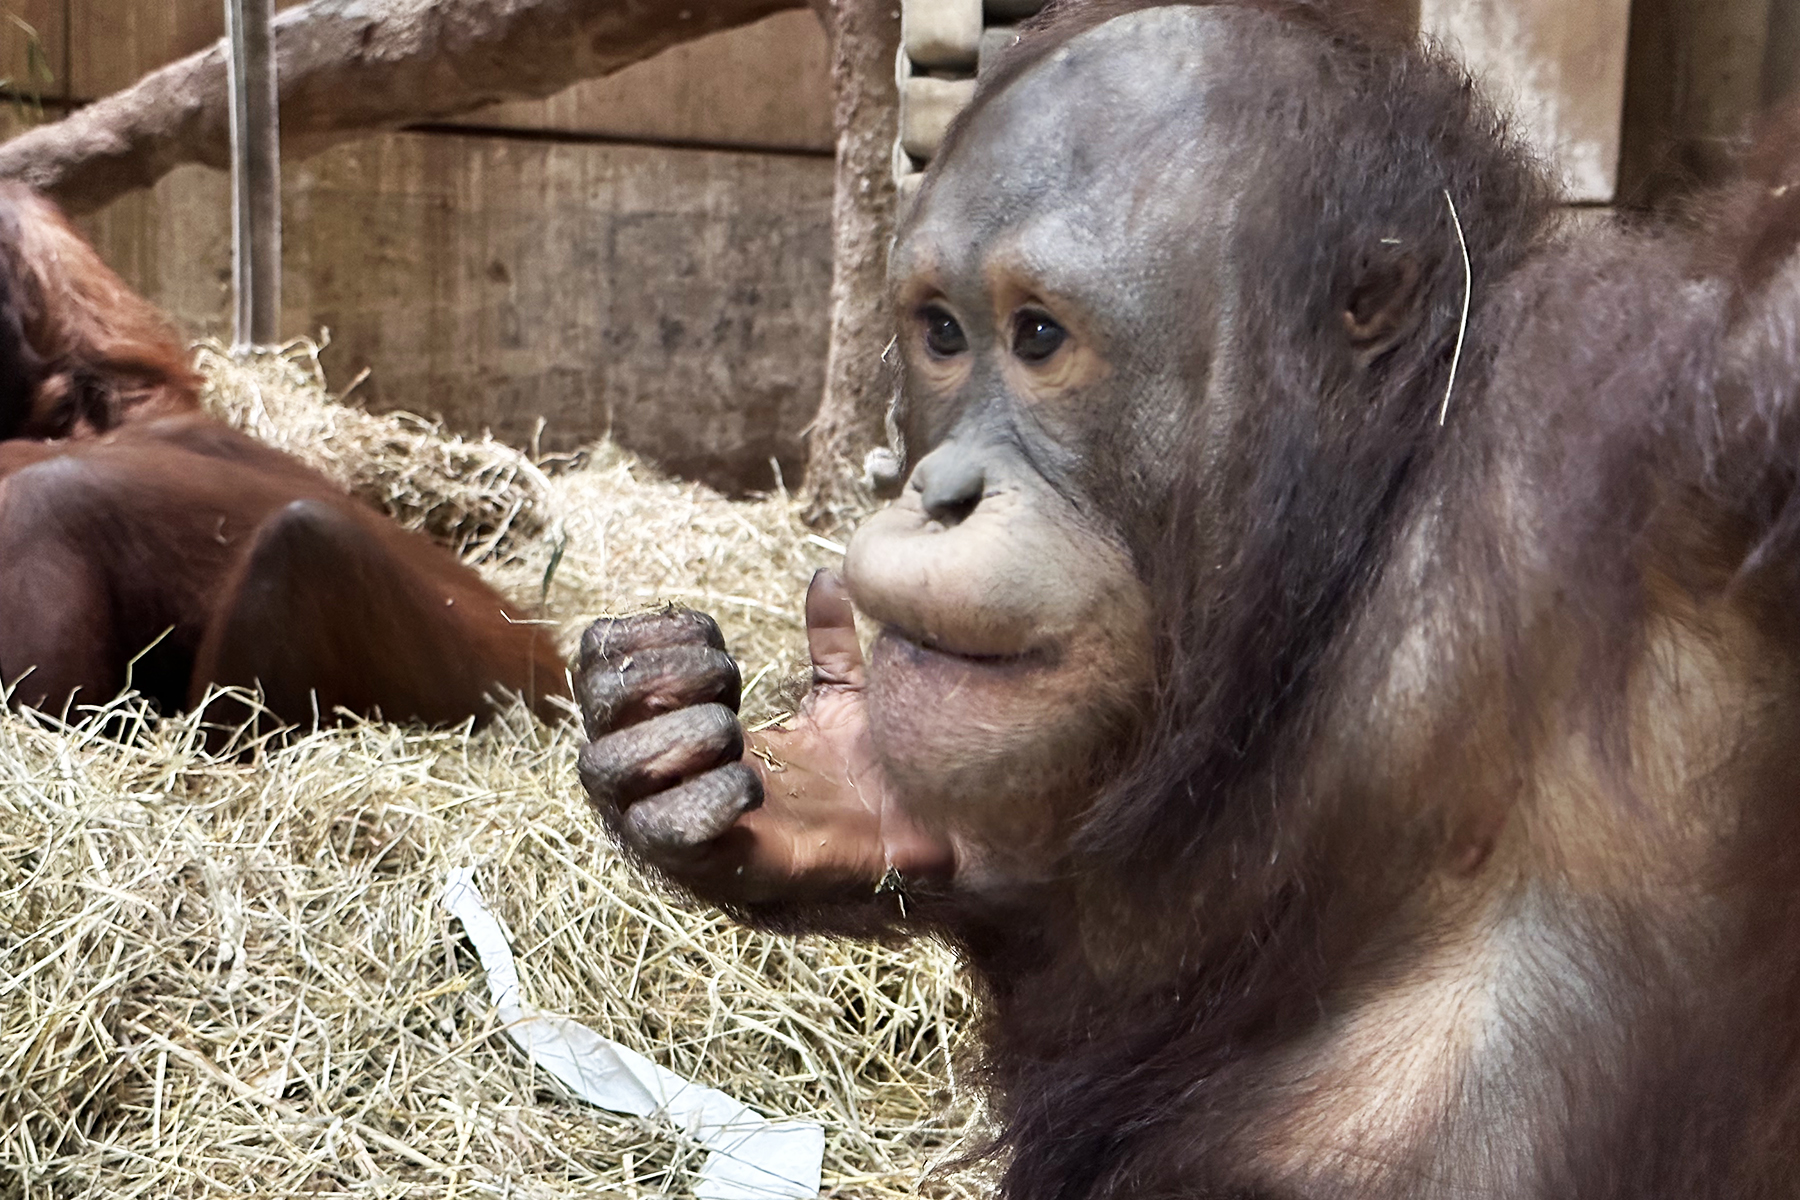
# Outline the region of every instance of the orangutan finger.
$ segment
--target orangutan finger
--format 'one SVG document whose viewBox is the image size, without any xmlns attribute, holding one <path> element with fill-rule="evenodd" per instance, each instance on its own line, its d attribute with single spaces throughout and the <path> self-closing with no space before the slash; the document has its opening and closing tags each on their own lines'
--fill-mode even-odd
<svg viewBox="0 0 1800 1200">
<path fill-rule="evenodd" d="M 846 588 L 835 573 L 823 569 L 815 573 L 806 595 L 805 616 L 808 645 L 815 683 L 860 688 L 864 678 L 864 659 L 854 622 L 854 611 Z"/>
<path fill-rule="evenodd" d="M 741 695 L 741 678 L 735 661 L 723 650 L 704 645 L 687 644 L 642 650 L 579 671 L 575 686 L 589 738 L 596 738 L 669 711 L 716 702 L 736 712 Z"/>
<path fill-rule="evenodd" d="M 709 615 L 695 610 L 672 606 L 628 616 L 595 620 L 582 635 L 578 666 L 584 672 L 599 664 L 613 662 L 643 651 L 680 645 L 705 645 L 723 651 L 726 643 L 717 624 Z"/>
<path fill-rule="evenodd" d="M 578 770 L 591 801 L 611 820 L 637 801 L 742 756 L 744 735 L 734 712 L 720 704 L 706 704 L 664 714 L 590 742 L 579 755 Z"/>
<path fill-rule="evenodd" d="M 689 859 L 727 832 L 742 814 L 761 805 L 764 793 L 759 776 L 742 762 L 731 762 L 630 807 L 622 817 L 620 835 L 628 847 L 655 862 L 675 865 Z"/>
</svg>

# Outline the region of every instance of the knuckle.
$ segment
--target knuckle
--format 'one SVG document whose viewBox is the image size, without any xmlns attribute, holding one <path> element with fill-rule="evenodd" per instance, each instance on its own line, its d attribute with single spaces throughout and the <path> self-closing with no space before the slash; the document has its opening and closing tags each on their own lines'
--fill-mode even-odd
<svg viewBox="0 0 1800 1200">
<path fill-rule="evenodd" d="M 577 675 L 576 688 L 584 722 L 589 738 L 596 738 L 609 731 L 616 725 L 627 698 L 627 691 L 622 673 L 615 669 L 602 666 L 598 668 L 585 668 Z"/>
<path fill-rule="evenodd" d="M 757 772 L 742 762 L 733 761 L 717 769 L 716 773 L 731 781 L 743 798 L 740 813 L 760 808 L 764 802 L 765 796 L 763 780 Z"/>
<path fill-rule="evenodd" d="M 590 738 L 661 715 L 699 705 L 719 704 L 735 712 L 741 697 L 741 678 L 736 662 L 724 651 L 704 646 L 688 644 L 645 650 L 591 666 L 579 675 L 576 688 Z"/>
<path fill-rule="evenodd" d="M 682 780 L 739 758 L 743 752 L 743 729 L 732 712 L 718 704 L 707 704 L 654 717 L 590 742 L 578 755 L 578 769 L 584 785 L 596 802 L 614 806 L 626 805 L 679 785 Z"/>
<path fill-rule="evenodd" d="M 723 651 L 709 647 L 695 647 L 689 651 L 683 678 L 674 682 L 671 691 L 677 693 L 685 704 L 717 703 L 733 711 L 738 707 L 741 690 L 741 677 L 736 661 Z"/>
<path fill-rule="evenodd" d="M 718 702 L 735 713 L 740 708 L 742 697 L 742 675 L 736 660 L 720 648 L 712 651 L 714 658 L 713 668 L 716 673 L 716 693 Z"/>
<path fill-rule="evenodd" d="M 718 668 L 714 658 L 719 652 L 701 646 L 683 645 L 645 651 L 633 659 L 628 674 L 632 691 L 646 695 L 663 694 L 686 703 L 695 702 L 684 697 L 704 692 L 713 685 Z"/>
<path fill-rule="evenodd" d="M 738 764 L 729 764 L 685 782 L 649 803 L 634 806 L 625 816 L 625 834 L 631 842 L 655 854 L 679 856 L 706 846 L 727 832 L 740 816 L 761 801 L 761 788 L 754 774 Z"/>
<path fill-rule="evenodd" d="M 624 616 L 598 618 L 583 632 L 579 652 L 579 667 L 585 672 L 605 664 L 614 664 L 645 652 L 670 648 L 703 646 L 721 652 L 726 649 L 723 635 L 717 623 L 710 615 L 692 609 L 671 606 Z"/>
<path fill-rule="evenodd" d="M 725 640 L 717 623 L 709 614 L 686 607 L 672 605 L 645 615 L 652 619 L 646 624 L 645 635 L 656 639 L 656 644 L 665 646 L 684 645 L 703 645 L 719 650 L 725 650 Z"/>
<path fill-rule="evenodd" d="M 616 747 L 609 738 L 591 742 L 581 749 L 577 759 L 577 770 L 583 786 L 590 799 L 605 810 L 615 808 L 618 799 L 619 783 L 626 770 Z"/>
<path fill-rule="evenodd" d="M 601 618 L 591 623 L 582 635 L 579 653 L 579 666 L 581 671 L 588 672 L 629 653 L 629 618 Z"/>
<path fill-rule="evenodd" d="M 695 732 L 698 738 L 720 754 L 735 758 L 743 753 L 743 728 L 735 712 L 723 704 L 717 702 L 698 706 L 688 711 L 694 714 Z"/>
<path fill-rule="evenodd" d="M 690 610 L 665 608 L 621 616 L 596 619 L 584 632 L 581 642 L 581 654 L 584 666 L 590 663 L 612 663 L 648 650 L 701 641 L 703 637 L 690 620 Z"/>
<path fill-rule="evenodd" d="M 608 658 L 614 649 L 623 647 L 623 637 L 619 637 L 619 626 L 625 622 L 622 617 L 602 617 L 581 631 L 581 667 L 584 671 L 597 662 L 602 662 Z"/>
<path fill-rule="evenodd" d="M 692 620 L 693 625 L 703 642 L 711 648 L 722 652 L 727 648 L 722 632 L 715 619 L 708 614 L 695 610 L 685 610 Z"/>
</svg>

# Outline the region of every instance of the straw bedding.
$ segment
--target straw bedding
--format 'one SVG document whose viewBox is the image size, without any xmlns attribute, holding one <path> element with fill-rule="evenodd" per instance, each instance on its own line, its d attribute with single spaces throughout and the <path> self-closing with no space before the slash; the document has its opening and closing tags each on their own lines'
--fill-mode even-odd
<svg viewBox="0 0 1800 1200">
<path fill-rule="evenodd" d="M 589 1109 L 531 1070 L 498 1029 L 474 955 L 435 902 L 447 869 L 467 864 L 510 932 L 530 1002 L 574 1017 L 696 1080 L 731 1092 L 769 1115 L 817 1118 L 827 1127 L 826 1193 L 847 1196 L 976 1195 L 977 1172 L 921 1174 L 968 1136 L 976 1116 L 954 1085 L 954 1052 L 970 1006 L 948 951 L 930 944 L 878 947 L 753 935 L 650 886 L 618 859 L 585 810 L 574 777 L 575 730 L 541 726 L 521 710 L 475 736 L 370 723 L 209 757 L 192 718 L 153 720 L 124 699 L 78 726 L 0 715 L 0 1197 L 273 1195 L 688 1196 L 701 1153 L 662 1127 Z M 217 409 L 480 560 L 495 583 L 573 635 L 586 617 L 675 598 L 714 611 L 746 667 L 747 713 L 768 713 L 804 655 L 797 604 L 811 569 L 835 560 L 835 546 L 805 529 L 787 497 L 737 503 L 658 476 L 607 445 L 552 477 L 502 445 L 449 438 L 425 422 L 368 416 L 327 399 L 309 346 L 243 365 L 203 352 Z"/>
<path fill-rule="evenodd" d="M 206 380 L 202 400 L 210 411 L 256 437 L 295 456 L 409 528 L 420 529 L 476 562 L 542 533 L 552 503 L 546 478 L 526 455 L 487 436 L 471 440 L 448 433 L 435 423 L 408 413 L 373 414 L 328 397 L 317 343 L 303 338 L 251 362 L 235 362 L 222 342 L 208 341 L 197 346 L 197 364 Z"/>
</svg>

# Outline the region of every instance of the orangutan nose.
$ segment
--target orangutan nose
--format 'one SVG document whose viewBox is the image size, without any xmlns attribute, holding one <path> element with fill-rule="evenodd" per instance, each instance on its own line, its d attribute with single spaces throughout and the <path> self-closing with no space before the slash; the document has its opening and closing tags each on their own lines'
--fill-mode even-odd
<svg viewBox="0 0 1800 1200">
<path fill-rule="evenodd" d="M 953 444 L 939 448 L 923 459 L 913 473 L 912 485 L 921 495 L 922 506 L 927 516 L 947 526 L 954 526 L 970 515 L 981 501 L 986 483 L 985 467 L 979 457 Z"/>
</svg>

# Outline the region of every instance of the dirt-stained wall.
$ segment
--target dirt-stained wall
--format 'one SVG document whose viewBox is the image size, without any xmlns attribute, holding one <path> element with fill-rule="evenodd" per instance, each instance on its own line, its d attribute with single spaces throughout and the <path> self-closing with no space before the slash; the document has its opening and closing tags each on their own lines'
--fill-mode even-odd
<svg viewBox="0 0 1800 1200">
<path fill-rule="evenodd" d="M 673 470 L 733 489 L 771 486 L 773 458 L 790 482 L 801 474 L 801 435 L 822 390 L 830 277 L 831 137 L 827 46 L 814 16 L 801 10 L 693 44 L 542 102 L 498 106 L 443 128 L 378 136 L 285 167 L 284 332 L 331 335 L 325 362 L 339 385 L 371 371 L 355 394 L 370 407 L 406 407 L 527 445 L 539 430 L 545 450 L 567 448 L 607 432 Z M 191 166 L 83 221 L 105 258 L 196 335 L 228 332 L 229 208 L 224 175 Z M 71 39 L 63 41 L 60 0 L 29 0 L 47 59 L 60 73 L 48 93 L 82 101 L 217 37 L 218 0 L 160 0 L 151 19 L 140 0 L 71 0 Z M 121 18 L 102 48 L 94 31 L 112 10 Z"/>
<path fill-rule="evenodd" d="M 544 449 L 566 448 L 608 432 L 677 472 L 730 487 L 768 487 L 774 457 L 790 481 L 800 476 L 801 432 L 817 405 L 823 379 L 830 266 L 830 160 L 741 153 L 395 133 L 344 146 L 285 171 L 284 328 L 293 333 L 331 333 L 325 363 L 339 384 L 371 370 L 355 394 L 370 408 L 410 408 L 528 445 L 542 420 Z M 229 333 L 229 219 L 224 175 L 193 166 L 83 222 L 105 257 L 195 333 Z"/>
</svg>

